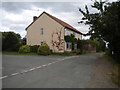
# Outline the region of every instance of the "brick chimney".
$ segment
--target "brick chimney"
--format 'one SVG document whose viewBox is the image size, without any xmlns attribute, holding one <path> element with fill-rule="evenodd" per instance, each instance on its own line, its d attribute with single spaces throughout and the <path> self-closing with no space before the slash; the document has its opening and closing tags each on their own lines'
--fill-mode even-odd
<svg viewBox="0 0 120 90">
<path fill-rule="evenodd" d="M 34 21 L 39 17 L 35 16 L 33 17 L 33 21 Z"/>
</svg>

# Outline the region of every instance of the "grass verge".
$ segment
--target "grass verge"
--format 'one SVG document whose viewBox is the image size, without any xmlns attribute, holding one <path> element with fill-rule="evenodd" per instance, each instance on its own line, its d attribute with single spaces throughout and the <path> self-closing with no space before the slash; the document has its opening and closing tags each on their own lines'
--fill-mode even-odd
<svg viewBox="0 0 120 90">
<path fill-rule="evenodd" d="M 116 84 L 119 88 L 120 86 L 120 64 L 116 63 L 114 59 L 113 60 L 110 56 L 103 54 L 105 55 L 103 55 L 98 58 L 109 60 L 107 61 L 111 62 L 112 65 L 113 63 L 113 69 L 112 74 L 113 72 L 112 76 L 111 80 L 112 80 L 114 84 Z"/>
<path fill-rule="evenodd" d="M 3 55 L 37 55 L 37 53 L 24 53 L 12 52 L 2 52 Z"/>
</svg>

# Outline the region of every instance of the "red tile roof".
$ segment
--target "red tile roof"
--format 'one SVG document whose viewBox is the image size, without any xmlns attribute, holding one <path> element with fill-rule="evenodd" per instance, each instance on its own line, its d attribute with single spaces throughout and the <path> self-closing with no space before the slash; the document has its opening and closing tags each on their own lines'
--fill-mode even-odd
<svg viewBox="0 0 120 90">
<path fill-rule="evenodd" d="M 44 13 L 46 14 L 53 19 L 65 27 L 70 29 L 76 32 L 81 34 L 82 33 L 70 25 L 63 21 L 49 14 L 45 12 L 43 12 L 38 18 Z M 36 20 L 32 22 L 26 29 L 27 30 L 29 26 L 31 26 Z"/>
</svg>

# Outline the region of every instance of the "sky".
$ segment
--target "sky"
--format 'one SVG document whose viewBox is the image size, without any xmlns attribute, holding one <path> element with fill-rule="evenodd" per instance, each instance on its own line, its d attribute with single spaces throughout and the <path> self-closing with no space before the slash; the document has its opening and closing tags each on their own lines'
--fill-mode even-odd
<svg viewBox="0 0 120 90">
<path fill-rule="evenodd" d="M 20 0 L 21 1 L 17 2 L 14 0 L 10 0 L 10 2 L 6 1 L 2 1 L 0 4 L 0 13 L 1 11 L 0 18 L 0 31 L 14 31 L 15 33 L 19 33 L 22 37 L 22 38 L 26 36 L 26 32 L 25 28 L 33 21 L 33 16 L 38 16 L 44 11 L 64 21 L 72 26 L 81 32 L 85 34 L 86 33 L 89 31 L 89 26 L 87 25 L 82 24 L 78 24 L 79 21 L 81 21 L 82 15 L 79 11 L 79 7 L 80 8 L 84 10 L 85 5 L 87 5 L 89 9 L 90 12 L 96 12 L 96 10 L 91 8 L 91 6 L 89 5 L 93 4 L 93 1 L 89 0 L 77 0 L 77 2 L 70 1 L 70 3 L 68 0 L 63 2 L 45 2 L 39 1 L 39 2 L 34 0 L 34 3 L 32 0 L 32 2 L 28 0 L 27 1 L 25 0 L 24 1 Z M 113 2 L 118 0 L 109 0 L 109 2 Z M 90 37 L 88 37 L 83 37 L 83 39 L 86 39 Z"/>
</svg>

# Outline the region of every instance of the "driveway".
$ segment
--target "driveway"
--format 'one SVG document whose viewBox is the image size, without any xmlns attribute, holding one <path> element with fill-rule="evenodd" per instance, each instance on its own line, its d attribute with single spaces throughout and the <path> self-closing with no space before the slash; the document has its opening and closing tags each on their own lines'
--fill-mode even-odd
<svg viewBox="0 0 120 90">
<path fill-rule="evenodd" d="M 94 74 L 98 71 L 96 69 L 99 64 L 102 60 L 97 58 L 99 57 L 97 56 L 101 55 L 101 53 L 97 53 L 95 54 L 89 54 L 77 56 L 31 56 L 13 55 L 3 55 L 3 75 L 4 76 L 0 77 L 0 80 L 2 80 L 3 88 L 88 88 L 86 87 L 108 88 L 116 87 L 116 86 L 112 84 L 109 80 L 104 78 L 105 80 L 100 81 L 99 78 L 102 78 L 102 76 L 105 76 L 107 72 L 106 71 L 98 77 Z M 94 80 L 94 78 L 93 76 L 96 76 Z M 99 79 L 97 81 L 96 77 L 97 78 Z M 89 84 L 92 83 L 92 85 Z M 109 77 L 108 75 L 107 77 Z"/>
</svg>

